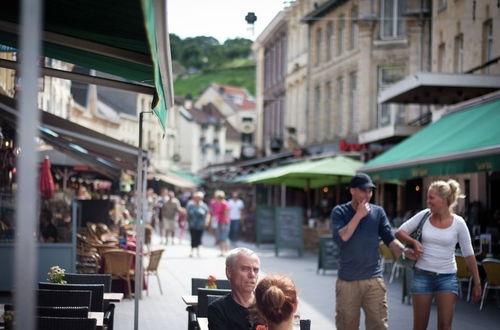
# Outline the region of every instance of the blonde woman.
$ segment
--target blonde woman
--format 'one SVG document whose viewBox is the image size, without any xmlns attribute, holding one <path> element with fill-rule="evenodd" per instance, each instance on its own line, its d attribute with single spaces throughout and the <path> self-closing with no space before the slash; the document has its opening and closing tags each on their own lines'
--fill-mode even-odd
<svg viewBox="0 0 500 330">
<path fill-rule="evenodd" d="M 452 212 L 459 198 L 463 197 L 460 192 L 460 187 L 457 181 L 453 180 L 447 181 L 436 181 L 431 184 L 428 190 L 427 197 L 428 208 L 418 213 L 402 225 L 396 233 L 396 237 L 401 241 L 413 246 L 417 259 L 411 289 L 413 304 L 413 330 L 419 330 L 427 328 L 432 300 L 435 294 L 437 304 L 438 316 L 438 330 L 452 329 L 452 323 L 458 292 L 458 283 L 456 275 L 457 268 L 454 255 L 457 241 L 473 278 L 472 302 L 479 301 L 481 294 L 481 287 L 479 274 L 469 232 L 464 219 Z M 422 244 L 409 236 L 418 227 L 420 222 L 429 211 L 429 218 L 424 223 L 422 229 Z"/>
</svg>

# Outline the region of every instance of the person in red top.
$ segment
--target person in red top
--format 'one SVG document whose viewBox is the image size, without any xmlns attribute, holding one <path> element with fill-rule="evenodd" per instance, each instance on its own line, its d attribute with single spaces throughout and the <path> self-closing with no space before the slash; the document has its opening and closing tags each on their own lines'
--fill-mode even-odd
<svg viewBox="0 0 500 330">
<path fill-rule="evenodd" d="M 220 256 L 225 256 L 228 250 L 229 244 L 229 236 L 230 223 L 229 214 L 229 207 L 228 203 L 225 199 L 225 193 L 221 190 L 216 190 L 214 196 L 214 200 L 211 204 L 211 211 L 213 220 L 217 221 L 217 237 L 220 249 Z"/>
</svg>

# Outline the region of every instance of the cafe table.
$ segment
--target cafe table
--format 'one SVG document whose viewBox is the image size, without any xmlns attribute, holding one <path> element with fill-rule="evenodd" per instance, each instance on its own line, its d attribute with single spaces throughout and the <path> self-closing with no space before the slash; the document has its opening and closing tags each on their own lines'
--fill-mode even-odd
<svg viewBox="0 0 500 330">
<path fill-rule="evenodd" d="M 103 298 L 104 301 L 107 302 L 121 302 L 124 296 L 124 294 L 122 293 L 109 292 L 105 292 Z"/>
<path fill-rule="evenodd" d="M 181 297 L 183 298 L 182 299 L 186 305 L 191 306 L 197 306 L 198 302 L 198 296 L 196 295 L 185 295 Z"/>
<path fill-rule="evenodd" d="M 88 318 L 92 319 L 96 319 L 97 320 L 96 325 L 98 328 L 102 328 L 103 326 L 104 312 L 89 312 L 88 314 Z"/>
<path fill-rule="evenodd" d="M 208 318 L 204 318 L 201 317 L 197 318 L 197 319 L 200 330 L 207 330 L 209 329 L 208 324 Z"/>
</svg>

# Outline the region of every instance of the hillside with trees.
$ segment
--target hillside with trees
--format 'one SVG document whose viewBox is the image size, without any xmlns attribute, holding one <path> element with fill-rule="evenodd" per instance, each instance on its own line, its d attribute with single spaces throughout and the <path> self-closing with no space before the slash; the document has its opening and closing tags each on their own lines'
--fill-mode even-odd
<svg viewBox="0 0 500 330">
<path fill-rule="evenodd" d="M 170 34 L 171 50 L 174 75 L 175 79 L 174 84 L 174 94 L 184 97 L 188 94 L 196 97 L 213 82 L 247 88 L 251 94 L 255 94 L 255 64 L 251 57 L 252 53 L 251 48 L 252 41 L 244 38 L 228 39 L 221 45 L 216 38 L 204 36 L 182 39 L 174 34 Z"/>
</svg>

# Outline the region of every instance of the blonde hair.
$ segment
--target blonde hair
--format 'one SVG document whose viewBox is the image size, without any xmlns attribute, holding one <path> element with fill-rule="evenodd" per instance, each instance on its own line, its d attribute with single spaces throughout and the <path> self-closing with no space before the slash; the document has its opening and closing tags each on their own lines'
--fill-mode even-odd
<svg viewBox="0 0 500 330">
<path fill-rule="evenodd" d="M 259 311 L 268 321 L 277 324 L 289 319 L 294 312 L 295 305 L 297 304 L 297 291 L 294 283 L 288 275 L 278 274 L 272 274 L 274 275 L 269 275 L 260 281 L 255 290 L 256 304 Z"/>
<path fill-rule="evenodd" d="M 194 193 L 193 196 L 194 197 L 198 197 L 202 199 L 204 198 L 204 193 L 202 191 L 198 191 Z"/>
<path fill-rule="evenodd" d="M 466 196 L 461 194 L 460 184 L 454 179 L 449 179 L 448 181 L 440 180 L 432 182 L 429 189 L 435 189 L 439 197 L 446 199 L 450 210 L 454 208 L 458 202 L 458 199 L 464 198 Z"/>
<path fill-rule="evenodd" d="M 214 194 L 215 197 L 218 198 L 224 199 L 225 198 L 225 194 L 224 191 L 220 190 L 216 190 Z"/>
</svg>

